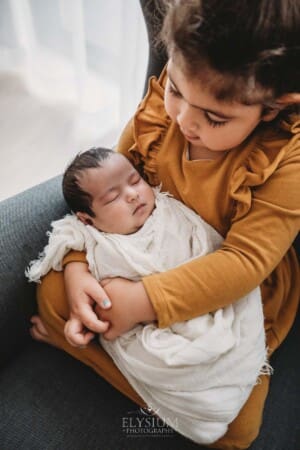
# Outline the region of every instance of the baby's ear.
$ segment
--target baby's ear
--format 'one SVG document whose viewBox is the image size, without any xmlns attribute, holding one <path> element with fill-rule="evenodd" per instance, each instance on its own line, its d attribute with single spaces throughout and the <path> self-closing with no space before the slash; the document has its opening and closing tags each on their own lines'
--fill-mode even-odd
<svg viewBox="0 0 300 450">
<path fill-rule="evenodd" d="M 87 213 L 81 212 L 77 212 L 76 214 L 77 218 L 81 221 L 86 225 L 93 225 L 93 223 L 90 217 Z"/>
</svg>

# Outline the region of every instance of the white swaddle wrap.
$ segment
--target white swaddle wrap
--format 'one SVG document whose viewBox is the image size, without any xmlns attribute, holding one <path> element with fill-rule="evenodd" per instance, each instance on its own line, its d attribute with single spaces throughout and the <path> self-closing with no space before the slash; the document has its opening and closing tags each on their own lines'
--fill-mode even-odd
<svg viewBox="0 0 300 450">
<path fill-rule="evenodd" d="M 199 443 L 210 444 L 226 433 L 228 424 L 235 418 L 248 397 L 260 374 L 264 369 L 266 358 L 265 338 L 260 289 L 256 289 L 235 303 L 217 311 L 183 322 L 177 323 L 168 328 L 160 329 L 153 323 L 136 327 L 113 341 L 107 341 L 100 336 L 100 342 L 133 387 L 151 408 L 169 425 L 187 437 Z M 218 249 L 222 242 L 222 237 L 196 214 L 181 203 L 165 194 L 156 192 L 156 208 L 140 230 L 132 235 L 123 235 L 104 233 L 82 223 L 73 214 L 52 223 L 53 231 L 49 235 L 49 242 L 40 258 L 32 263 L 26 274 L 31 281 L 37 281 L 51 269 L 62 270 L 62 259 L 70 249 L 86 251 L 90 271 L 98 279 L 119 276 L 134 280 L 153 273 L 165 271 L 193 258 L 202 256 Z"/>
</svg>

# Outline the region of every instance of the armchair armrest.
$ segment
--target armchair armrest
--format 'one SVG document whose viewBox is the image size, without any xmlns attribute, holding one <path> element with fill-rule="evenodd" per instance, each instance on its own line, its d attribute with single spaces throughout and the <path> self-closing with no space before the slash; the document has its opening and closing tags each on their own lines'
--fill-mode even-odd
<svg viewBox="0 0 300 450">
<path fill-rule="evenodd" d="M 28 282 L 24 274 L 25 269 L 30 261 L 36 257 L 46 244 L 47 240 L 46 232 L 50 227 L 51 222 L 67 213 L 68 211 L 61 192 L 61 175 L 25 191 L 0 203 L 0 329 L 0 363 L 4 364 L 7 360 L 26 345 L 30 338 L 28 331 L 30 317 L 36 310 L 35 292 L 36 288 L 35 284 Z"/>
</svg>

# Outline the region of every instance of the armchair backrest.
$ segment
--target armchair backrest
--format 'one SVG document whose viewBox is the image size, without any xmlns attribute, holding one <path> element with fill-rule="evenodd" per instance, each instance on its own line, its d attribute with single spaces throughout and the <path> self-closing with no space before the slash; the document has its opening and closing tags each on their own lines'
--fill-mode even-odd
<svg viewBox="0 0 300 450">
<path fill-rule="evenodd" d="M 31 315 L 36 312 L 36 283 L 29 283 L 24 274 L 25 269 L 30 261 L 36 258 L 47 242 L 48 238 L 46 234 L 52 221 L 62 217 L 69 211 L 62 195 L 61 188 L 61 175 L 6 200 L 0 202 L 0 326 L 0 365 L 5 364 L 8 359 L 23 348 L 30 339 L 29 330 Z"/>
<path fill-rule="evenodd" d="M 140 0 L 140 3 L 144 17 L 145 22 L 147 31 L 149 46 L 148 63 L 144 89 L 144 95 L 147 91 L 148 81 L 149 77 L 153 75 L 158 76 L 161 72 L 167 61 L 167 53 L 163 45 L 158 43 L 157 37 L 161 29 L 163 21 L 163 10 L 158 7 L 159 3 L 158 0 Z"/>
</svg>

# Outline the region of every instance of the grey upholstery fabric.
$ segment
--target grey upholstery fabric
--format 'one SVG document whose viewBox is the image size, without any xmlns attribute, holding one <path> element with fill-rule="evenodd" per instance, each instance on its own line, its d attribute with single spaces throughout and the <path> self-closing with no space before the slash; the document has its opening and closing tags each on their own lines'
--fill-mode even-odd
<svg viewBox="0 0 300 450">
<path fill-rule="evenodd" d="M 22 344 L 26 344 L 29 338 L 28 331 L 28 319 L 36 308 L 35 295 L 35 285 L 27 282 L 24 275 L 24 271 L 29 261 L 36 257 L 46 243 L 47 239 L 46 232 L 49 228 L 50 222 L 60 217 L 68 211 L 61 193 L 61 177 L 59 176 L 24 192 L 10 199 L 0 202 L 0 334 L 0 363 L 3 364 L 14 352 L 19 350 Z"/>
<path fill-rule="evenodd" d="M 155 446 L 157 450 L 172 448 L 180 450 L 201 448 L 173 432 L 162 439 L 158 433 L 146 437 L 142 434 L 128 434 L 127 430 L 136 426 L 137 431 L 146 430 L 146 426 L 138 426 L 137 418 L 143 419 L 137 406 L 118 392 L 88 368 L 60 351 L 42 344 L 33 343 L 0 372 L 0 450 L 130 450 L 151 449 Z"/>
</svg>

